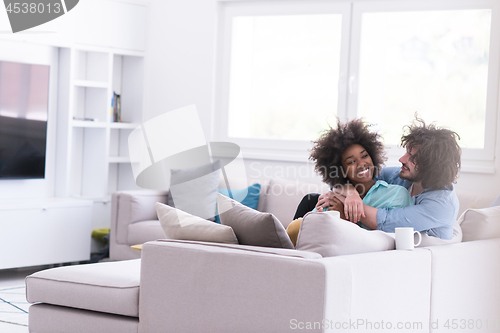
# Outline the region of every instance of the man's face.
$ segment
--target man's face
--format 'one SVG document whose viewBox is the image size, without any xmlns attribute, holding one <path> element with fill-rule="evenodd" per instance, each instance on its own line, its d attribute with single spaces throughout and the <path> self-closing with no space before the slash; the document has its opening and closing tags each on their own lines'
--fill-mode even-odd
<svg viewBox="0 0 500 333">
<path fill-rule="evenodd" d="M 401 170 L 399 172 L 399 177 L 410 181 L 414 181 L 416 180 L 418 175 L 418 171 L 417 171 L 414 163 L 410 161 L 410 157 L 415 154 L 418 150 L 418 146 L 415 146 L 411 148 L 411 149 L 407 147 L 406 152 L 399 160 L 402 164 Z"/>
</svg>

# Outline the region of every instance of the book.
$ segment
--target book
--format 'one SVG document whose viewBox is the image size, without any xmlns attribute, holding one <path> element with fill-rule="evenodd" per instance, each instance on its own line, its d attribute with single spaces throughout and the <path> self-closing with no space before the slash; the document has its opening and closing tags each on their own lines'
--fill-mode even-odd
<svg viewBox="0 0 500 333">
<path fill-rule="evenodd" d="M 121 122 L 121 97 L 118 93 L 117 95 L 114 91 L 113 95 L 112 104 L 112 116 L 113 122 Z"/>
</svg>

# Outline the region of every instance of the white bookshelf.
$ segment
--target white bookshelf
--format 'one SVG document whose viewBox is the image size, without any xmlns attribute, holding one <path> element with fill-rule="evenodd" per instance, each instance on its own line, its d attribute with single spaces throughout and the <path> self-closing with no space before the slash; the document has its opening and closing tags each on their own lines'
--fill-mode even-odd
<svg viewBox="0 0 500 333">
<path fill-rule="evenodd" d="M 111 195 L 114 191 L 140 189 L 135 184 L 128 154 L 128 136 L 136 127 L 141 126 L 143 110 L 144 53 L 136 50 L 131 51 L 112 48 L 83 45 L 76 45 L 70 48 L 60 49 L 60 64 L 67 64 L 60 69 L 60 82 L 68 82 L 59 91 L 59 109 L 64 113 L 59 118 L 59 138 L 63 138 L 60 143 L 60 171 L 56 188 L 57 196 L 88 200 L 93 201 L 92 229 L 109 227 L 111 215 Z M 113 122 L 111 103 L 114 91 L 121 96 L 121 122 Z"/>
<path fill-rule="evenodd" d="M 68 86 L 67 112 L 66 151 L 67 166 L 65 184 L 59 187 L 62 196 L 89 198 L 108 198 L 112 192 L 119 190 L 137 189 L 132 175 L 128 153 L 128 135 L 137 127 L 141 125 L 143 100 L 143 68 L 144 58 L 135 51 L 133 55 L 117 53 L 115 49 L 76 47 L 61 52 L 61 58 L 71 66 L 62 75 L 67 76 Z M 121 96 L 121 122 L 113 122 L 111 102 L 114 92 Z"/>
</svg>

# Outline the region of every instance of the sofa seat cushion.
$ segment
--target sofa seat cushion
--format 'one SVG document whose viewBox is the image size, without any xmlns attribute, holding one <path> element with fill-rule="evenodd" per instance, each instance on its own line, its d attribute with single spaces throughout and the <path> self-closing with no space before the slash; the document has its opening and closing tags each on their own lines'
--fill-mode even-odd
<svg viewBox="0 0 500 333">
<path fill-rule="evenodd" d="M 162 239 L 166 238 L 162 228 L 159 220 L 147 220 L 133 223 L 128 226 L 127 244 L 130 245 L 142 244 L 149 241 L 153 240 Z"/>
<path fill-rule="evenodd" d="M 26 278 L 26 296 L 29 303 L 44 303 L 127 316 L 138 317 L 139 309 L 140 265 L 140 259 L 133 260 L 61 267 L 46 270 L 35 273 Z"/>
</svg>

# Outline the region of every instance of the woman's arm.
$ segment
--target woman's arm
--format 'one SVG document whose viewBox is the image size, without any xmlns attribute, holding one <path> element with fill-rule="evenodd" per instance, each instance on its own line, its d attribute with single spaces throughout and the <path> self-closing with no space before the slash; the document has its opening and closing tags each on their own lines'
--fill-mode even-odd
<svg viewBox="0 0 500 333">
<path fill-rule="evenodd" d="M 361 220 L 362 217 L 365 217 L 365 206 L 363 202 L 355 188 L 350 184 L 348 184 L 343 186 L 334 188 L 334 194 L 343 202 L 344 206 L 344 212 L 347 220 L 356 223 Z"/>
<path fill-rule="evenodd" d="M 377 216 L 378 208 L 375 208 L 364 204 L 364 208 L 365 216 L 361 217 L 360 222 L 364 224 L 367 227 L 373 230 L 376 230 L 378 225 L 377 222 Z"/>
</svg>

